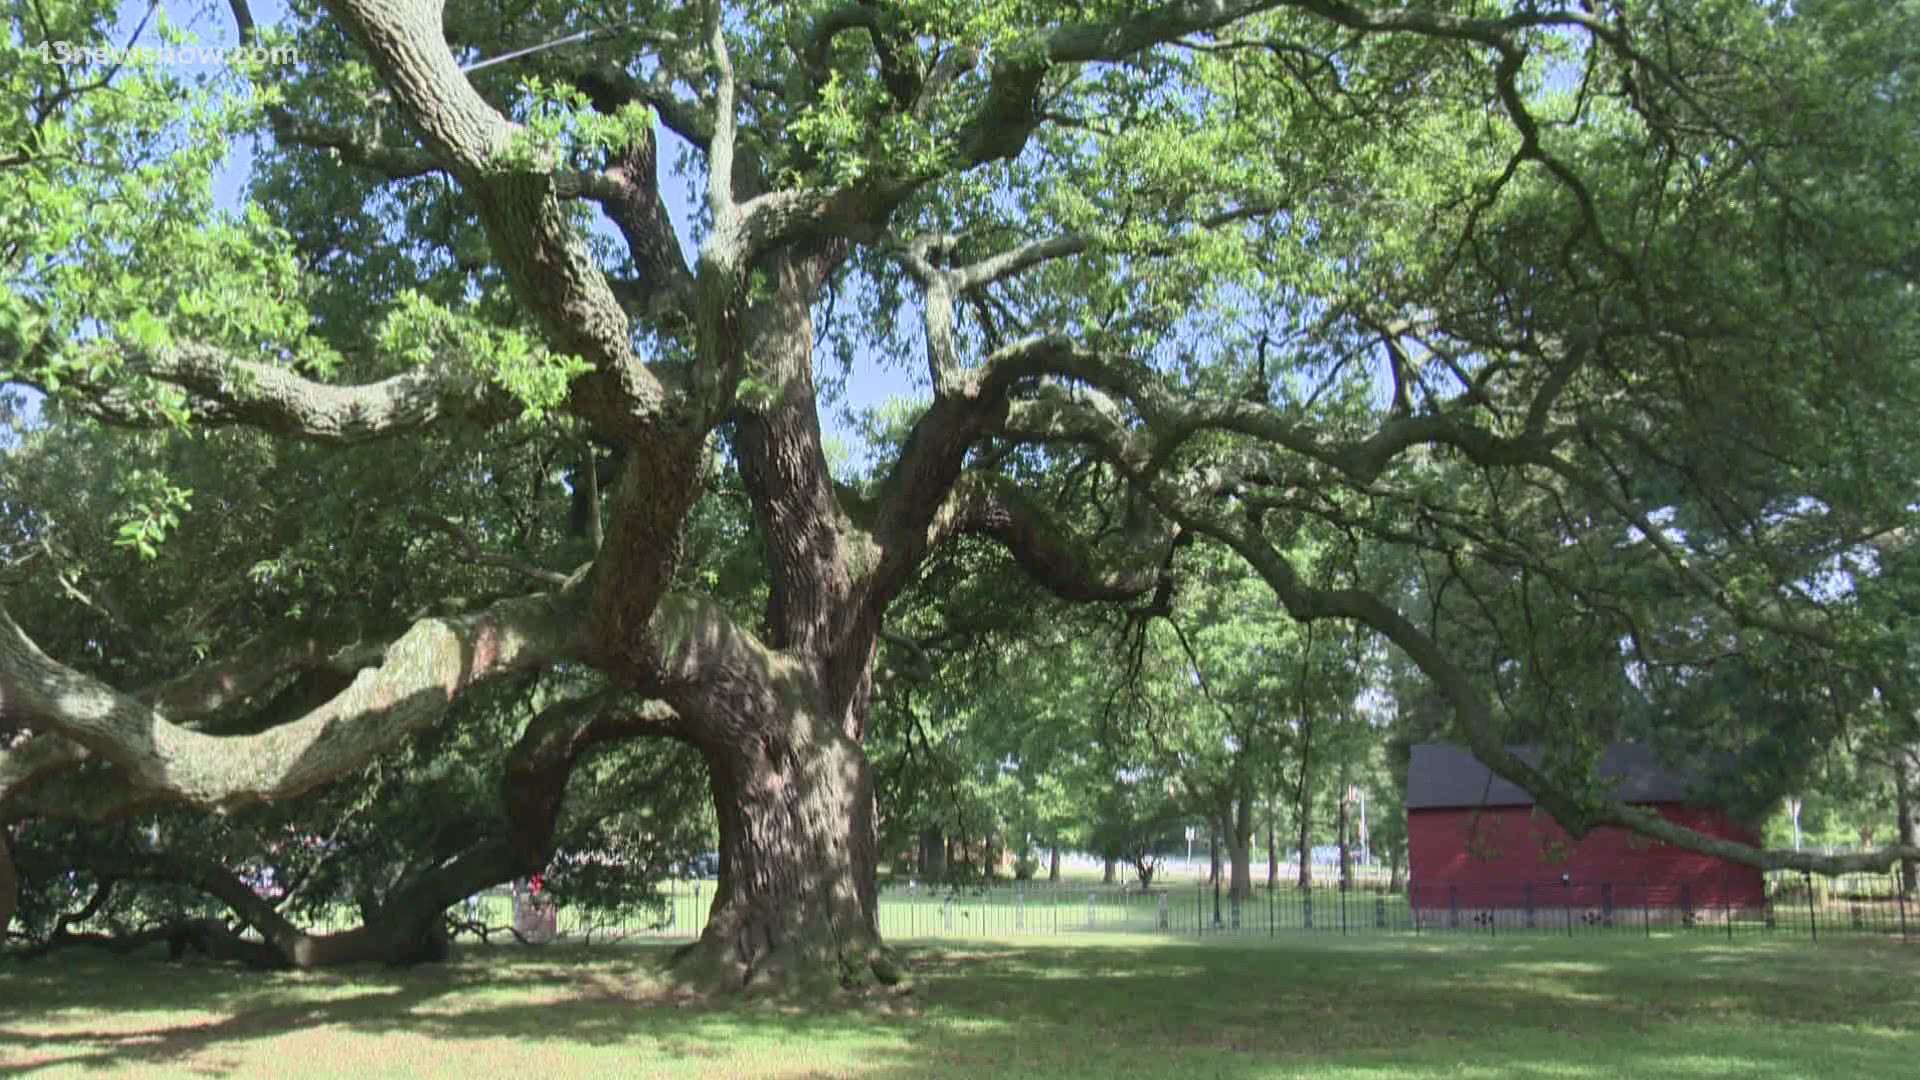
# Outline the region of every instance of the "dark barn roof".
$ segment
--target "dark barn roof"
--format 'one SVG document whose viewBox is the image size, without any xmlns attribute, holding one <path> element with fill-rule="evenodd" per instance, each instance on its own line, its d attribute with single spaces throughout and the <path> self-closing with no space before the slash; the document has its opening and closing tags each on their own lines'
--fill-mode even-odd
<svg viewBox="0 0 1920 1080">
<path fill-rule="evenodd" d="M 1531 806 L 1536 801 L 1518 786 L 1496 776 L 1465 748 L 1453 744 L 1425 743 L 1412 746 L 1405 802 L 1407 810 L 1491 806 Z M 1702 785 L 1700 775 L 1661 762 L 1649 746 L 1617 742 L 1603 749 L 1597 774 L 1615 781 L 1611 797 L 1631 803 L 1690 802 Z M 1539 746 L 1513 746 L 1508 749 L 1527 763 L 1537 765 L 1543 756 Z"/>
</svg>

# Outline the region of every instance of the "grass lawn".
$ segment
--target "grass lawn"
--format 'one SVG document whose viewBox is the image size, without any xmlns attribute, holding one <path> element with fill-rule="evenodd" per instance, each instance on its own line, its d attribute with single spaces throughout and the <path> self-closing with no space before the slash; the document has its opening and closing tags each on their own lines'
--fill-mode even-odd
<svg viewBox="0 0 1920 1080">
<path fill-rule="evenodd" d="M 74 955 L 29 963 L 0 960 L 0 1073 L 92 1075 L 104 1069 L 155 1075 L 713 1076 L 1327 1077 L 1375 1080 L 1422 1077 L 1920 1077 L 1920 948 L 1864 939 L 1829 942 L 1527 937 L 1180 939 L 1089 935 L 1069 942 L 907 943 L 916 983 L 912 994 L 800 1007 L 767 1002 L 717 1005 L 677 998 L 659 977 L 666 946 L 473 948 L 444 967 L 264 975 L 219 967 Z"/>
</svg>

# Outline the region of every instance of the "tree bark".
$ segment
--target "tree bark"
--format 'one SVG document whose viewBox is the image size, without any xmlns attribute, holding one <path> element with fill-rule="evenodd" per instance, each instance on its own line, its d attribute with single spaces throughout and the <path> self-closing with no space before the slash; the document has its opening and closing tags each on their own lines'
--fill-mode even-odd
<svg viewBox="0 0 1920 1080">
<path fill-rule="evenodd" d="M 18 895 L 18 876 L 11 857 L 7 828 L 0 827 L 0 946 L 4 946 L 12 917 L 17 907 Z"/>
<path fill-rule="evenodd" d="M 1048 882 L 1056 883 L 1061 880 L 1061 864 L 1060 851 L 1057 842 L 1050 848 L 1049 869 Z"/>
<path fill-rule="evenodd" d="M 1280 862 L 1277 838 L 1277 829 L 1271 819 L 1267 833 L 1268 862 L 1267 877 L 1267 885 L 1270 890 L 1276 888 L 1278 883 Z"/>
<path fill-rule="evenodd" d="M 1250 862 L 1253 833 L 1253 825 L 1251 799 L 1243 793 L 1234 800 L 1227 839 L 1231 871 L 1229 894 L 1234 898 L 1245 900 L 1251 897 L 1251 875 Z"/>
<path fill-rule="evenodd" d="M 176 951 L 187 944 L 217 958 L 240 960 L 257 967 L 316 968 L 368 962 L 407 964 L 444 960 L 448 946 L 443 914 L 460 899 L 513 878 L 540 871 L 552 858 L 555 829 L 566 785 L 579 754 L 598 744 L 641 735 L 667 734 L 674 717 L 655 703 L 639 705 L 616 696 L 598 696 L 557 702 L 532 720 L 507 756 L 500 790 L 507 833 L 484 838 L 383 895 L 359 928 L 321 936 L 301 930 L 224 866 L 188 854 L 163 852 L 97 852 L 80 863 L 99 881 L 146 880 L 185 884 L 223 902 L 240 920 L 260 933 L 262 942 L 246 941 L 212 923 L 190 924 L 176 942 Z M 37 873 L 58 873 L 73 864 L 48 852 L 36 861 Z"/>
<path fill-rule="evenodd" d="M 1351 802 L 1348 797 L 1349 789 L 1349 775 L 1343 766 L 1340 776 L 1337 810 L 1337 836 L 1339 867 L 1339 887 L 1341 891 L 1351 891 L 1353 883 L 1352 855 L 1349 834 L 1351 823 Z"/>
<path fill-rule="evenodd" d="M 1920 796 L 1920 747 L 1903 749 L 1896 753 L 1894 763 L 1898 844 L 1907 849 L 1920 848 L 1920 815 L 1916 814 L 1915 799 Z M 1920 861 L 1908 856 L 1900 861 L 1900 885 L 1904 896 L 1911 897 L 1920 892 Z"/>
<path fill-rule="evenodd" d="M 1116 858 L 1106 855 L 1103 859 L 1103 871 L 1102 884 L 1114 884 L 1116 880 Z"/>
<path fill-rule="evenodd" d="M 570 598 L 544 594 L 500 601 L 473 615 L 422 619 L 381 651 L 381 664 L 361 671 L 345 690 L 296 720 L 255 735 L 215 736 L 178 724 L 155 706 L 47 657 L 0 606 L 0 683 L 6 684 L 8 719 L 43 732 L 21 750 L 42 748 L 51 734 L 69 740 L 121 771 L 117 783 L 96 785 L 106 803 L 102 817 L 142 800 L 225 809 L 292 798 L 361 766 L 410 736 L 437 723 L 463 691 L 478 683 L 541 667 L 567 653 L 576 643 L 578 612 Z M 0 774 L 26 786 L 36 775 L 8 765 L 0 756 Z"/>
<path fill-rule="evenodd" d="M 1302 892 L 1308 891 L 1312 888 L 1311 865 L 1311 800 L 1303 797 L 1300 801 L 1297 839 L 1299 860 L 1297 878 L 1297 888 Z M 1304 775 L 1301 789 L 1306 787 Z"/>
<path fill-rule="evenodd" d="M 1405 892 L 1406 885 L 1404 849 L 1399 845 L 1393 845 L 1390 854 L 1390 871 L 1389 892 L 1397 895 Z"/>
<path fill-rule="evenodd" d="M 770 719 L 757 736 L 704 744 L 720 826 L 720 872 L 708 926 L 677 963 L 692 982 L 716 989 L 814 990 L 899 980 L 899 969 L 878 934 L 873 786 L 865 755 L 857 743 L 804 709 Z"/>
<path fill-rule="evenodd" d="M 937 829 L 924 830 L 921 836 L 921 874 L 924 879 L 931 882 L 943 879 L 946 873 L 946 851 L 948 842 L 943 832 Z"/>
<path fill-rule="evenodd" d="M 1312 888 L 1310 847 L 1312 812 L 1312 784 L 1314 719 L 1307 696 L 1312 644 L 1311 623 L 1306 648 L 1300 664 L 1297 700 L 1301 738 L 1301 752 L 1298 781 L 1295 794 L 1299 859 L 1297 888 L 1302 892 L 1309 892 Z"/>
</svg>

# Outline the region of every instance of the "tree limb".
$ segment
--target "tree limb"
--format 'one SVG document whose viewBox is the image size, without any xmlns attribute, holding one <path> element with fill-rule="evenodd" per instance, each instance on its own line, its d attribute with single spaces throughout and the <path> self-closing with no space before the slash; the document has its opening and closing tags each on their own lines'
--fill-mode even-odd
<svg viewBox="0 0 1920 1080">
<path fill-rule="evenodd" d="M 413 370 L 368 384 L 340 386 L 310 380 L 286 367 L 239 358 L 216 347 L 190 343 L 150 350 L 130 345 L 123 346 L 127 370 L 188 391 L 187 409 L 196 421 L 211 425 L 235 424 L 330 445 L 357 445 L 423 430 L 448 420 L 462 420 L 488 427 L 514 417 L 521 409 L 511 397 L 468 372 L 447 365 Z M 66 382 L 79 392 L 78 407 L 104 422 L 133 426 L 158 426 L 165 422 L 154 403 L 115 383 L 96 384 L 83 377 Z M 22 368 L 21 359 L 0 352 L 0 367 Z M 13 377 L 29 385 L 45 388 L 29 370 Z"/>
<path fill-rule="evenodd" d="M 530 580 L 556 588 L 566 588 L 572 580 L 572 576 L 543 568 L 503 554 L 485 551 L 464 528 L 441 515 L 417 508 L 411 515 L 415 520 L 447 535 L 460 547 L 463 559 L 470 564 L 500 568 Z M 590 462 L 586 473 L 592 478 L 594 471 Z"/>
<path fill-rule="evenodd" d="M 967 534 L 991 536 L 1005 548 L 1036 582 L 1063 599 L 1076 602 L 1129 600 L 1152 591 L 1165 575 L 1168 552 L 1179 536 L 1179 529 L 1156 517 L 1142 519 L 1113 542 L 1094 544 L 1000 476 L 975 473 L 963 477 L 955 487 L 944 512 L 933 523 L 936 544 L 944 537 Z"/>
<path fill-rule="evenodd" d="M 0 722 L 66 737 L 122 771 L 132 792 L 155 799 L 220 809 L 292 797 L 362 765 L 412 732 L 432 726 L 468 686 L 560 659 L 575 649 L 579 620 L 570 602 L 544 595 L 504 601 L 468 617 L 423 619 L 385 649 L 382 665 L 362 671 L 346 690 L 298 720 L 250 736 L 205 735 L 173 722 L 156 708 L 47 657 L 0 607 Z"/>
</svg>

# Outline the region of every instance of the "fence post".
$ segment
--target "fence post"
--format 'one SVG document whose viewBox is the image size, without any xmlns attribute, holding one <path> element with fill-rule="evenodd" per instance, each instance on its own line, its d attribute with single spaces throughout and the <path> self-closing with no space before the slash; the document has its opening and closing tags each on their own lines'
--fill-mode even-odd
<svg viewBox="0 0 1920 1080">
<path fill-rule="evenodd" d="M 1384 895 L 1377 895 L 1375 902 L 1375 928 L 1381 930 L 1388 930 L 1387 913 L 1387 903 Z"/>
<path fill-rule="evenodd" d="M 1313 929 L 1313 899 L 1311 889 L 1303 896 L 1303 928 L 1309 930 Z"/>
<path fill-rule="evenodd" d="M 1571 913 L 1571 884 L 1570 879 L 1563 875 L 1563 905 L 1567 934 L 1571 938 L 1573 934 L 1573 927 Z"/>
<path fill-rule="evenodd" d="M 1276 894 L 1279 886 L 1275 883 L 1268 886 L 1269 932 L 1270 937 L 1277 936 L 1276 907 Z"/>
<path fill-rule="evenodd" d="M 1803 878 L 1806 890 L 1811 940 L 1817 941 L 1817 919 L 1815 908 L 1812 877 L 1810 871 L 1805 871 Z"/>
<path fill-rule="evenodd" d="M 1343 882 L 1339 894 L 1341 932 L 1344 936 L 1348 931 L 1347 893 Z"/>
<path fill-rule="evenodd" d="M 1536 910 L 1533 884 L 1529 882 L 1524 885 L 1523 897 L 1524 909 L 1524 927 L 1529 930 L 1537 928 Z"/>
<path fill-rule="evenodd" d="M 1450 920 L 1450 928 L 1458 929 L 1460 925 L 1459 917 L 1458 894 L 1457 886 L 1449 884 L 1448 889 Z"/>
<path fill-rule="evenodd" d="M 1896 895 L 1898 903 L 1902 943 L 1909 941 L 1906 902 L 1906 890 L 1904 877 L 1896 875 L 1895 883 Z"/>
<path fill-rule="evenodd" d="M 1613 887 L 1613 883 L 1609 882 L 1601 885 L 1602 921 L 1603 926 L 1609 929 L 1613 928 L 1616 904 Z"/>
</svg>

